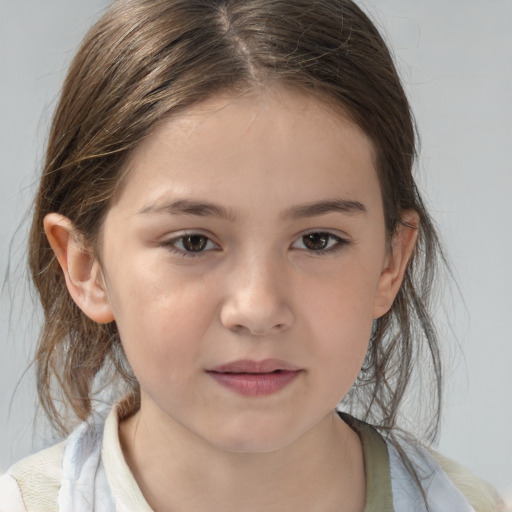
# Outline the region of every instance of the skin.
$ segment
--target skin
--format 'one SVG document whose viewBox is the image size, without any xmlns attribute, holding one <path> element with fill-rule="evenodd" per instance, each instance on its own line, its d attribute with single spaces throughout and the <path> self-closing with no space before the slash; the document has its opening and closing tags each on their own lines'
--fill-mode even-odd
<svg viewBox="0 0 512 512">
<path fill-rule="evenodd" d="M 401 284 L 405 267 L 415 243 L 416 230 L 401 227 L 390 242 L 386 237 L 382 202 L 371 141 L 356 125 L 315 98 L 288 89 L 278 88 L 236 96 L 217 96 L 161 123 L 133 153 L 126 182 L 109 210 L 102 229 L 102 252 L 99 259 L 81 243 L 70 221 L 55 213 L 45 218 L 45 230 L 64 271 L 70 294 L 87 315 L 99 322 L 116 321 L 127 356 L 142 389 L 141 411 L 121 422 L 120 438 L 127 461 L 148 503 L 158 512 L 187 510 L 302 511 L 363 511 L 365 500 L 364 468 L 359 437 L 332 411 L 355 381 L 367 349 L 373 320 L 387 312 Z M 280 358 L 302 369 L 296 378 L 282 390 L 268 396 L 246 397 L 217 383 L 206 370 L 239 359 Z M 214 203 L 227 215 L 205 208 L 186 213 L 168 207 L 182 200 Z M 312 233 L 326 233 L 326 250 L 310 250 L 305 236 Z M 184 244 L 184 235 L 197 234 L 205 249 L 191 254 Z M 416 226 L 417 214 L 404 211 L 404 220 Z M 314 203 L 323 204 L 323 212 L 302 208 Z M 333 208 L 332 201 L 344 201 L 348 209 Z"/>
</svg>

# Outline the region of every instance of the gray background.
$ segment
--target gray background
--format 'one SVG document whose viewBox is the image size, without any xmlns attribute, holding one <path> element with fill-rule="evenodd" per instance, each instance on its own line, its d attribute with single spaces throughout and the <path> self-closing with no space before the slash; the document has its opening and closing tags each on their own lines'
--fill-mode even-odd
<svg viewBox="0 0 512 512">
<path fill-rule="evenodd" d="M 442 233 L 462 293 L 441 307 L 441 334 L 453 366 L 447 377 L 447 391 L 440 450 L 493 483 L 505 495 L 512 499 L 512 376 L 512 338 L 510 331 L 512 280 L 511 260 L 512 248 L 512 160 L 511 156 L 512 114 L 512 0 L 372 0 L 363 4 L 385 33 L 391 43 L 418 121 L 422 141 L 421 158 L 418 167 L 419 181 Z M 15 460 L 42 445 L 43 433 L 33 434 L 34 382 L 31 370 L 22 378 L 36 338 L 38 319 L 26 288 L 22 264 L 26 226 L 22 224 L 10 249 L 11 240 L 29 208 L 42 158 L 49 120 L 67 64 L 83 34 L 108 2 L 104 0 L 0 0 L 0 271 L 7 271 L 9 249 L 11 253 L 11 275 L 2 295 L 0 311 L 0 472 Z"/>
</svg>

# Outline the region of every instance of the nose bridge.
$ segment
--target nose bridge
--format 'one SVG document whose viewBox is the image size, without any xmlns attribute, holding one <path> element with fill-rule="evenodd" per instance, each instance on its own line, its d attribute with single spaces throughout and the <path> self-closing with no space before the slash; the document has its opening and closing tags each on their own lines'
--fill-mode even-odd
<svg viewBox="0 0 512 512">
<path fill-rule="evenodd" d="M 272 258 L 269 254 L 254 254 L 247 263 L 244 271 L 243 264 L 240 269 L 242 278 L 241 282 L 242 286 L 237 291 L 243 299 L 246 294 L 246 300 L 259 303 L 262 299 L 266 299 L 261 305 L 262 309 L 265 309 L 265 305 L 268 307 L 275 303 L 280 302 L 281 298 L 281 281 L 284 280 L 284 271 L 283 266 L 278 264 L 276 258 Z M 281 272 L 278 271 L 281 266 Z"/>
<path fill-rule="evenodd" d="M 255 250 L 241 258 L 233 267 L 230 276 L 226 300 L 222 312 L 222 321 L 228 328 L 238 330 L 246 330 L 252 334 L 261 335 L 277 330 L 282 330 L 290 326 L 293 321 L 293 315 L 287 292 L 286 282 L 288 273 L 285 259 L 274 253 L 270 248 L 266 250 Z"/>
</svg>

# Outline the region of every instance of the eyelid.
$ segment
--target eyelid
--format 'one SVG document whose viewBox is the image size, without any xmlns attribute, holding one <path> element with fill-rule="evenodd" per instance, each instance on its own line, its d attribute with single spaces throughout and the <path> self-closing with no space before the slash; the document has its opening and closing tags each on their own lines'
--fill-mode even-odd
<svg viewBox="0 0 512 512">
<path fill-rule="evenodd" d="M 212 235 L 204 233 L 200 230 L 191 229 L 175 233 L 170 237 L 165 238 L 158 243 L 158 245 L 174 253 L 184 257 L 198 257 L 203 256 L 213 251 L 217 251 L 221 249 L 220 245 L 214 241 Z M 212 243 L 215 247 L 202 250 L 197 252 L 184 250 L 176 246 L 176 243 L 188 236 L 195 236 L 207 238 L 207 244 Z"/>
<path fill-rule="evenodd" d="M 347 235 L 336 230 L 328 229 L 316 228 L 314 229 L 310 229 L 300 233 L 299 235 L 295 237 L 295 241 L 289 246 L 294 249 L 294 245 L 304 237 L 311 234 L 325 234 L 333 238 L 337 243 L 326 248 L 317 250 L 305 248 L 295 248 L 297 250 L 301 250 L 307 252 L 308 254 L 321 256 L 342 249 L 342 248 L 353 244 L 353 242 Z"/>
</svg>

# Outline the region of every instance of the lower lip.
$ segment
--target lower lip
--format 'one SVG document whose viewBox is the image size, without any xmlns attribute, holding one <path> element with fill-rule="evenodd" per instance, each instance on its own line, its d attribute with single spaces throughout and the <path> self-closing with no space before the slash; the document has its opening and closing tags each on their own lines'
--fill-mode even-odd
<svg viewBox="0 0 512 512">
<path fill-rule="evenodd" d="M 242 395 L 255 397 L 260 396 L 266 396 L 276 393 L 284 388 L 299 376 L 300 371 L 283 371 L 278 372 L 264 373 L 228 373 L 208 372 L 208 374 L 221 384 Z"/>
</svg>

